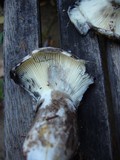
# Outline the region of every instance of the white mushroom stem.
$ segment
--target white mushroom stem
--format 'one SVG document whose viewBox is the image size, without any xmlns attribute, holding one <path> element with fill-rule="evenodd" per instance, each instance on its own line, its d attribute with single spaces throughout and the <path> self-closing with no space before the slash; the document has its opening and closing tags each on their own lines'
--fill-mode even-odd
<svg viewBox="0 0 120 160">
<path fill-rule="evenodd" d="M 69 160 L 72 156 L 74 153 L 76 149 L 78 144 L 77 133 L 77 126 L 76 128 L 77 121 L 76 123 L 77 118 L 74 106 L 71 100 L 62 93 L 57 91 L 48 96 L 51 96 L 51 102 L 48 103 L 44 102 L 43 103 L 37 113 L 34 123 L 31 128 L 25 140 L 23 147 L 23 152 L 26 157 L 26 160 L 57 160 L 55 159 L 64 160 Z M 46 103 L 46 107 L 45 105 L 44 103 Z M 70 143 L 73 142 L 72 144 Z"/>
</svg>

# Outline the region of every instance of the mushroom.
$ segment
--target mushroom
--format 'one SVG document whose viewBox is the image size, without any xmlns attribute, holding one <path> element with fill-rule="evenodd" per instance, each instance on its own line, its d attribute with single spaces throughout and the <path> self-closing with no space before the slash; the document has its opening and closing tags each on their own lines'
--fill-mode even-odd
<svg viewBox="0 0 120 160">
<path fill-rule="evenodd" d="M 101 33 L 102 34 L 106 35 L 109 37 L 113 37 L 119 39 L 120 37 L 120 0 L 80 0 L 82 1 L 77 1 L 74 6 L 73 8 L 69 7 L 68 12 L 69 17 L 71 21 L 82 35 L 86 35 L 91 28 L 92 28 Z"/>
<path fill-rule="evenodd" d="M 76 110 L 82 98 L 84 93 L 87 89 L 89 85 L 93 83 L 93 79 L 86 72 L 85 61 L 81 60 L 62 50 L 57 48 L 45 47 L 33 51 L 31 55 L 26 56 L 19 64 L 12 69 L 10 74 L 12 79 L 19 85 L 23 87 L 33 97 L 37 100 L 36 117 L 32 126 L 28 134 L 27 135 L 23 145 L 23 152 L 27 160 L 53 160 L 57 159 L 62 160 L 69 160 L 74 154 L 79 144 L 78 139 L 77 126 L 77 122 Z"/>
</svg>

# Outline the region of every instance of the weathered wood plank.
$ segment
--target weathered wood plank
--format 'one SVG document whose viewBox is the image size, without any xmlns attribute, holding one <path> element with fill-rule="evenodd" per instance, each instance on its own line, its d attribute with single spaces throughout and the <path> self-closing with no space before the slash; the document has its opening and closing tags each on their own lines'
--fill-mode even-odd
<svg viewBox="0 0 120 160">
<path fill-rule="evenodd" d="M 5 3 L 5 14 L 4 33 L 5 31 L 4 38 L 4 69 L 5 73 L 4 92 L 5 98 L 4 96 L 5 112 L 5 160 L 22 160 L 24 159 L 22 153 L 22 147 L 23 141 L 28 130 L 31 124 L 31 121 L 33 117 L 32 106 L 30 98 L 26 92 L 15 84 L 10 78 L 10 69 L 21 60 L 21 58 L 30 53 L 30 51 L 36 48 L 38 48 L 40 35 L 39 36 L 40 31 L 40 27 L 38 19 L 38 14 L 39 10 L 38 9 L 37 0 L 6 0 Z"/>
<path fill-rule="evenodd" d="M 60 24 L 61 38 L 61 47 L 66 50 L 68 51 L 69 50 L 73 53 L 82 58 L 88 61 L 87 66 L 88 64 L 88 71 L 95 79 L 95 83 L 94 85 L 90 87 L 89 91 L 85 95 L 80 108 L 79 109 L 79 116 L 80 140 L 80 159 L 89 160 L 112 160 L 111 138 L 109 122 L 108 113 L 107 102 L 106 97 L 104 80 L 104 76 L 102 68 L 101 54 L 100 52 L 98 40 L 96 35 L 91 32 L 86 36 L 84 37 L 81 36 L 72 24 L 71 24 L 67 15 L 67 10 L 70 5 L 77 0 L 58 0 L 58 8 Z"/>
<path fill-rule="evenodd" d="M 120 158 L 120 121 L 119 117 L 120 117 L 119 111 L 120 107 L 119 98 L 119 89 L 120 85 L 119 80 L 119 64 L 120 60 L 119 55 L 120 43 L 119 41 L 111 40 L 104 36 L 99 36 L 99 42 L 101 53 L 101 54 L 103 61 L 102 60 L 104 71 L 105 83 L 106 89 L 108 106 L 109 116 L 109 120 L 111 131 L 111 139 L 112 147 L 113 159 L 115 160 L 119 160 Z"/>
<path fill-rule="evenodd" d="M 120 42 L 115 42 L 111 40 L 110 40 L 106 42 L 106 56 L 108 68 L 109 79 L 110 83 L 111 95 L 112 95 L 111 100 L 111 109 L 113 112 L 113 117 L 115 125 L 114 129 L 111 131 L 114 133 L 112 133 L 115 138 L 115 140 L 113 140 L 113 144 L 115 149 L 115 155 L 117 160 L 119 160 L 120 158 Z M 112 126 L 114 125 L 112 124 L 111 124 Z"/>
</svg>

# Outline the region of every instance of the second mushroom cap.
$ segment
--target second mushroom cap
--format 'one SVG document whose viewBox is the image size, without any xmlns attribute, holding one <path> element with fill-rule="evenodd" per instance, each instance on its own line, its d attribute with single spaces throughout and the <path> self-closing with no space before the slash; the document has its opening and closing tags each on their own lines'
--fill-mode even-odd
<svg viewBox="0 0 120 160">
<path fill-rule="evenodd" d="M 114 37 L 118 39 L 120 38 L 120 0 L 114 0 L 116 1 L 108 0 L 82 0 L 76 2 L 73 8 L 69 8 L 68 10 L 68 14 L 71 21 L 79 31 L 81 34 L 86 35 L 88 31 L 92 28 L 93 28 L 97 31 L 110 37 Z"/>
</svg>

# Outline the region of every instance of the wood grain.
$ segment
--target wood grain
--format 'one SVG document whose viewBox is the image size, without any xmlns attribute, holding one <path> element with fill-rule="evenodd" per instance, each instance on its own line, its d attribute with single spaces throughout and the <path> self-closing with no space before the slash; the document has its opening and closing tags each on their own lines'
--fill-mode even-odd
<svg viewBox="0 0 120 160">
<path fill-rule="evenodd" d="M 80 137 L 80 160 L 111 160 L 113 159 L 112 155 L 111 140 L 111 136 L 110 129 L 109 120 L 108 113 L 109 115 L 106 96 L 106 89 L 104 81 L 104 77 L 102 61 L 99 45 L 98 39 L 95 33 L 91 31 L 87 36 L 82 37 L 71 23 L 67 15 L 67 10 L 69 6 L 73 4 L 76 0 L 69 0 L 71 1 L 63 0 L 58 0 L 58 8 L 60 24 L 61 38 L 61 47 L 66 50 L 69 51 L 83 59 L 87 60 L 87 69 L 90 74 L 94 77 L 95 81 L 94 85 L 92 85 L 85 95 L 79 109 L 78 116 L 79 123 Z"/>
<path fill-rule="evenodd" d="M 114 156 L 116 160 L 120 159 L 120 42 L 116 42 L 111 40 L 107 40 L 106 43 L 106 55 L 108 71 L 109 80 L 110 84 L 111 96 L 111 105 L 109 105 L 110 114 L 111 118 L 111 128 L 112 134 L 114 138 L 112 142 L 114 149 Z M 110 102 L 110 99 L 109 100 Z"/>
<path fill-rule="evenodd" d="M 120 160 L 120 88 L 120 43 L 115 41 L 109 40 L 103 36 L 98 36 L 94 31 L 90 31 L 87 36 L 81 36 L 70 21 L 67 14 L 67 10 L 69 6 L 73 4 L 77 0 L 57 0 L 58 4 L 58 9 L 60 30 L 61 42 L 61 47 L 67 51 L 69 51 L 81 58 L 87 60 L 87 72 L 94 77 L 95 83 L 91 85 L 89 89 L 84 96 L 79 108 L 78 113 L 79 137 L 80 141 L 79 158 L 75 158 L 78 160 Z M 5 11 L 4 34 L 4 70 L 5 74 L 4 83 L 5 127 L 5 160 L 23 160 L 22 150 L 22 146 L 25 136 L 29 129 L 34 115 L 32 109 L 32 104 L 31 99 L 26 92 L 14 83 L 10 78 L 10 71 L 12 67 L 19 62 L 26 55 L 30 53 L 30 51 L 38 47 L 40 42 L 40 26 L 38 18 L 39 14 L 39 8 L 38 10 L 37 0 L 10 0 L 5 0 Z"/>
<path fill-rule="evenodd" d="M 33 116 L 32 106 L 31 99 L 26 92 L 14 83 L 10 78 L 10 72 L 11 68 L 21 60 L 25 55 L 30 54 L 30 51 L 36 48 L 38 48 L 40 40 L 40 25 L 38 19 L 38 15 L 39 10 L 38 9 L 37 0 L 26 0 L 28 1 L 22 0 L 6 0 L 5 3 L 5 11 L 4 34 L 4 70 L 5 74 L 4 83 L 4 89 L 5 121 L 5 160 L 22 160 L 24 159 L 22 153 L 22 147 L 23 141 L 30 127 Z"/>
</svg>

